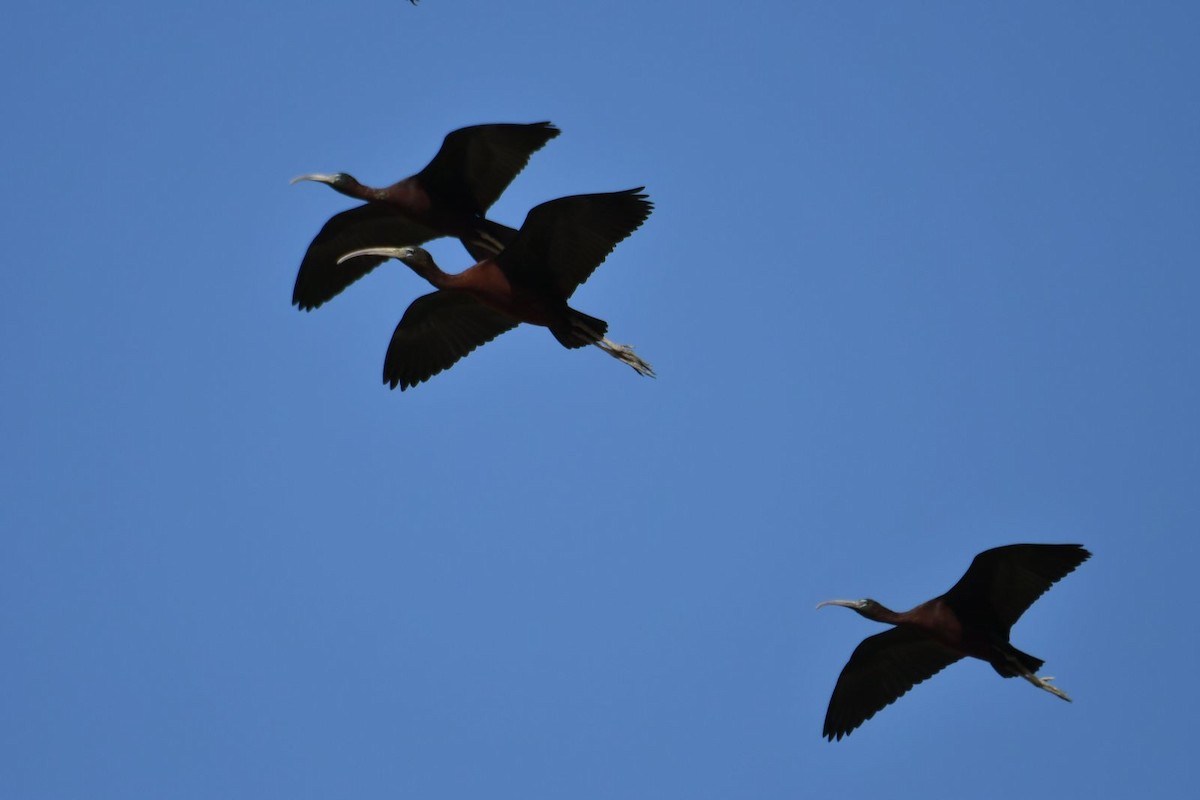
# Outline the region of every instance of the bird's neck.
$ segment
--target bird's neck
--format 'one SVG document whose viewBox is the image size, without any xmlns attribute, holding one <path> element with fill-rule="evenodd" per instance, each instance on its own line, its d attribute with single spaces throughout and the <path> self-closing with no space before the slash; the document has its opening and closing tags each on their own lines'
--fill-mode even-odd
<svg viewBox="0 0 1200 800">
<path fill-rule="evenodd" d="M 348 177 L 339 182 L 330 183 L 329 186 L 339 193 L 352 198 L 363 200 L 377 200 L 377 195 L 381 190 L 361 184 L 359 181 L 351 176 L 346 176 Z"/>
<path fill-rule="evenodd" d="M 895 625 L 907 621 L 905 615 L 887 608 L 878 603 L 876 606 L 864 611 L 860 612 L 864 617 L 878 622 Z"/>
<path fill-rule="evenodd" d="M 342 194 L 356 199 L 373 202 L 382 202 L 405 205 L 411 202 L 412 190 L 407 181 L 403 181 L 386 187 L 374 187 L 361 184 L 357 179 L 350 177 L 347 181 L 333 187 Z"/>
<path fill-rule="evenodd" d="M 435 287 L 440 289 L 453 288 L 454 280 L 457 276 L 443 272 L 432 259 L 425 259 L 411 263 L 405 262 L 414 272 Z"/>
</svg>

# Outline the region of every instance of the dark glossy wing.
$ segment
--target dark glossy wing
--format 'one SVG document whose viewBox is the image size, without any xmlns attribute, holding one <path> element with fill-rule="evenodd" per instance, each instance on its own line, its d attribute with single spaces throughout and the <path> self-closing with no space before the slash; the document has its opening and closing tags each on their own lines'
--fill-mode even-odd
<svg viewBox="0 0 1200 800">
<path fill-rule="evenodd" d="M 369 203 L 338 214 L 328 220 L 306 251 L 296 279 L 292 302 L 303 310 L 313 310 L 328 301 L 386 259 L 367 256 L 352 259 L 342 264 L 337 263 L 338 258 L 354 250 L 372 247 L 419 245 L 441 235 L 400 215 L 396 210 L 384 204 Z"/>
<path fill-rule="evenodd" d="M 902 696 L 915 685 L 927 679 L 962 657 L 919 631 L 905 627 L 898 627 L 870 637 L 861 642 L 840 674 L 828 707 L 822 735 L 831 741 L 847 735 L 876 713 Z"/>
<path fill-rule="evenodd" d="M 398 384 L 402 391 L 418 384 L 446 369 L 478 347 L 516 326 L 519 322 L 484 305 L 468 294 L 442 290 L 418 298 L 409 306 L 394 333 L 385 357 L 383 380 L 394 389 Z"/>
<path fill-rule="evenodd" d="M 515 282 L 550 289 L 566 300 L 588 278 L 620 242 L 641 226 L 654 208 L 640 187 L 626 191 L 570 196 L 542 203 L 530 211 L 516 238 L 496 259 L 505 273 Z"/>
<path fill-rule="evenodd" d="M 1007 632 L 1026 610 L 1055 583 L 1090 557 L 1090 553 L 1080 545 L 1017 544 L 986 550 L 976 556 L 966 573 L 942 598 L 962 619 L 984 623 Z"/>
<path fill-rule="evenodd" d="M 492 124 L 467 127 L 449 133 L 434 158 L 416 177 L 428 193 L 439 202 L 464 212 L 483 215 L 527 164 L 531 155 L 561 132 L 549 122 L 528 124 Z"/>
</svg>

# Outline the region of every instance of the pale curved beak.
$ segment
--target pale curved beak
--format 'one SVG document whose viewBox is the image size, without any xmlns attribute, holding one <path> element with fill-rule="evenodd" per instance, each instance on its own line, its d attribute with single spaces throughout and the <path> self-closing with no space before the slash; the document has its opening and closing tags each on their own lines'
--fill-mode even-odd
<svg viewBox="0 0 1200 800">
<path fill-rule="evenodd" d="M 366 248 L 350 252 L 342 256 L 337 260 L 337 264 L 341 264 L 351 259 L 363 256 L 372 256 L 399 259 L 411 255 L 411 248 L 405 247 L 378 247 L 374 248 Z"/>
<path fill-rule="evenodd" d="M 859 607 L 861 601 L 847 600 L 829 600 L 819 603 L 816 607 L 816 609 L 820 609 L 821 607 L 833 605 L 834 606 L 840 606 L 854 609 Z"/>
<path fill-rule="evenodd" d="M 333 176 L 326 174 L 307 174 L 293 178 L 289 183 L 293 185 L 299 182 L 306 181 L 312 181 L 326 183 L 331 183 L 333 180 Z"/>
</svg>

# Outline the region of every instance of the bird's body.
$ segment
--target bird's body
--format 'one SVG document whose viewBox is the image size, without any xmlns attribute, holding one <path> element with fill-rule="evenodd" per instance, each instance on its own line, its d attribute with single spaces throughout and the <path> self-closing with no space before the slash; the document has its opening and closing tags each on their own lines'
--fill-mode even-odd
<svg viewBox="0 0 1200 800">
<path fill-rule="evenodd" d="M 421 172 L 382 188 L 366 186 L 348 174 L 308 174 L 292 180 L 322 182 L 344 195 L 366 202 L 362 205 L 336 215 L 326 223 L 307 249 L 294 286 L 293 303 L 306 311 L 322 305 L 379 264 L 384 258 L 358 258 L 350 265 L 339 265 L 338 260 L 349 252 L 368 248 L 414 246 L 445 235 L 458 238 L 477 261 L 496 254 L 516 236 L 516 230 L 487 219 L 485 213 L 528 162 L 531 155 L 560 133 L 548 122 L 528 124 L 497 124 L 472 126 L 449 133 L 435 157 Z"/>
<path fill-rule="evenodd" d="M 401 259 L 438 290 L 466 293 L 483 305 L 521 322 L 550 327 L 561 320 L 566 303 L 562 301 L 557 302 L 530 288 L 513 282 L 494 258 L 487 258 L 458 273 L 444 273 L 432 259 L 423 256 L 427 252 L 416 248 L 406 248 L 407 252 Z"/>
<path fill-rule="evenodd" d="M 996 548 L 978 554 L 964 576 L 946 593 L 905 612 L 895 612 L 870 599 L 827 601 L 818 605 L 842 605 L 869 619 L 894 625 L 892 629 L 867 638 L 856 649 L 838 679 L 825 719 L 824 734 L 830 740 L 842 738 L 913 687 L 964 656 L 986 661 L 1003 677 L 1020 677 L 1068 702 L 1070 697 L 1036 673 L 1044 662 L 1017 649 L 1009 641 L 1011 627 L 1030 605 L 1050 587 L 1091 555 L 1079 545 L 1019 544 Z"/>
<path fill-rule="evenodd" d="M 397 258 L 439 290 L 414 300 L 398 325 L 385 358 L 384 382 L 404 390 L 447 368 L 480 345 L 523 322 L 546 327 L 568 349 L 594 344 L 646 376 L 654 371 L 628 347 L 606 339 L 607 323 L 569 307 L 568 299 L 615 247 L 647 219 L 653 207 L 639 188 L 625 191 L 566 197 L 544 203 L 530 211 L 525 222 L 506 248 L 453 275 L 440 269 L 426 250 L 414 246 L 366 248 L 341 257 L 346 266 L 361 258 Z"/>
</svg>

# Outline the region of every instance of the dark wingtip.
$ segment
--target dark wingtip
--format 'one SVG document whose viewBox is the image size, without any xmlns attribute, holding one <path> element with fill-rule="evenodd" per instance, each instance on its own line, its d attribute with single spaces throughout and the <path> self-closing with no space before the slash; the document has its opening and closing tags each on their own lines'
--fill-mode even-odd
<svg viewBox="0 0 1200 800">
<path fill-rule="evenodd" d="M 1068 574 L 1082 564 L 1092 557 L 1092 553 L 1080 544 L 1067 544 L 1060 547 L 1074 549 L 1077 559 L 1066 574 Z"/>
<path fill-rule="evenodd" d="M 654 208 L 654 203 L 650 200 L 649 196 L 645 191 L 646 186 L 640 186 L 634 188 L 628 189 L 621 192 L 635 199 L 642 201 L 647 209 L 647 217 Z"/>
<path fill-rule="evenodd" d="M 1093 554 L 1083 546 L 1078 544 L 1074 546 L 1078 549 L 1079 559 L 1073 567 L 1072 571 L 1079 566 L 1091 558 Z"/>
<path fill-rule="evenodd" d="M 385 371 L 383 378 L 383 384 L 387 385 L 389 389 L 395 391 L 398 387 L 401 392 L 407 391 L 406 390 L 415 386 L 422 381 L 412 381 L 406 378 L 399 376 L 389 376 Z"/>
<path fill-rule="evenodd" d="M 325 299 L 320 299 L 306 298 L 300 288 L 295 287 L 291 304 L 301 311 L 309 312 L 318 308 L 325 303 Z"/>
<path fill-rule="evenodd" d="M 547 121 L 532 123 L 527 126 L 528 128 L 536 131 L 539 135 L 539 140 L 537 145 L 531 150 L 530 155 L 543 147 L 550 141 L 557 137 L 561 134 L 561 130 L 551 122 Z"/>
</svg>

